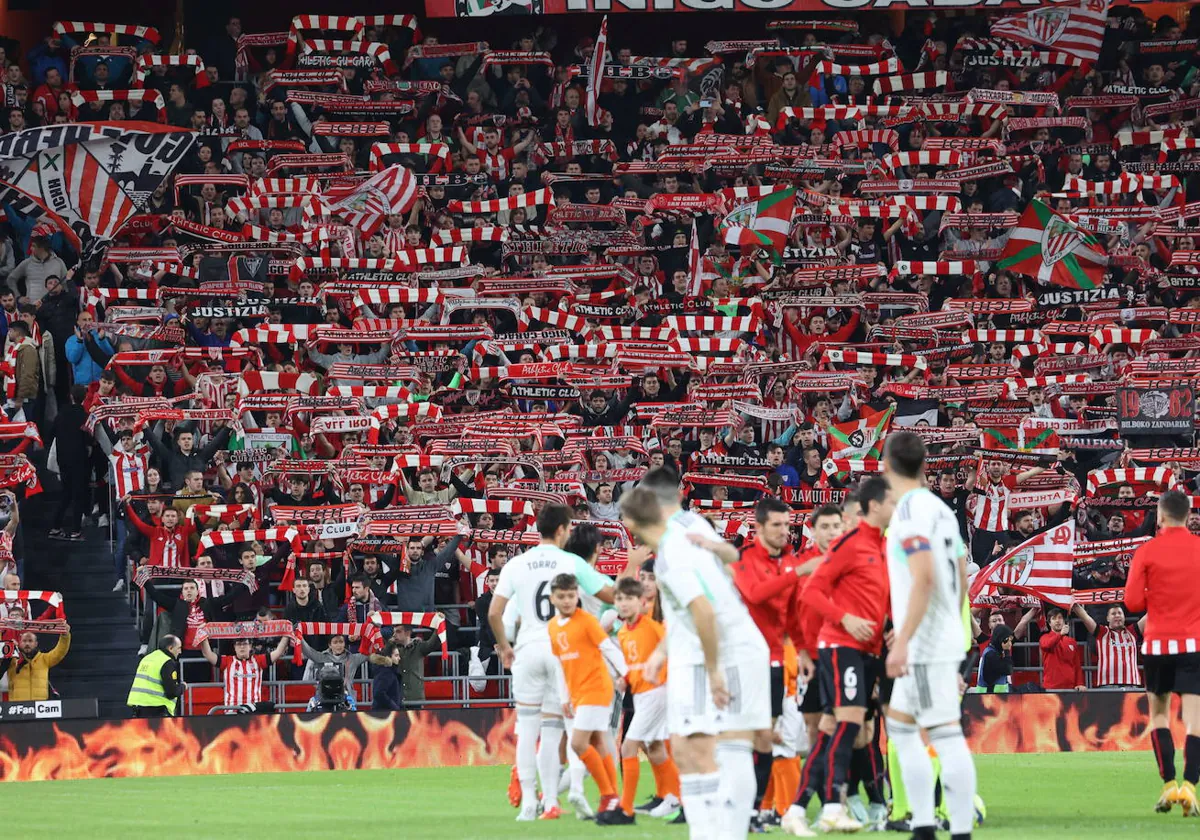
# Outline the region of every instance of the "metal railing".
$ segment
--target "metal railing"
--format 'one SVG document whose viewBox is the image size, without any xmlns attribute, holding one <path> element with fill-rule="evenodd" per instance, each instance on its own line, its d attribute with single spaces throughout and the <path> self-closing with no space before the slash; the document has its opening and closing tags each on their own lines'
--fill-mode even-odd
<svg viewBox="0 0 1200 840">
<path fill-rule="evenodd" d="M 486 698 L 471 698 L 468 693 L 460 696 L 457 684 L 454 698 L 441 700 L 404 700 L 404 707 L 413 709 L 462 707 L 479 704 L 511 703 L 511 675 L 468 677 L 461 676 L 425 678 L 424 683 L 451 682 L 460 683 L 469 691 L 465 681 L 494 683 L 500 686 L 499 696 Z M 318 683 L 314 681 L 266 679 L 262 683 L 264 692 L 260 702 L 272 702 L 277 711 L 305 711 L 308 703 L 286 702 L 286 689 L 290 686 L 309 686 L 316 693 Z M 355 679 L 348 684 L 356 698 L 357 710 L 362 711 L 369 710 L 373 700 L 373 681 L 366 679 Z M 195 714 L 196 705 L 193 693 L 194 689 L 223 689 L 223 683 L 219 682 L 187 683 L 182 704 L 185 715 L 191 716 Z M 205 714 L 211 715 L 241 709 L 236 705 L 218 705 L 210 708 Z"/>
</svg>

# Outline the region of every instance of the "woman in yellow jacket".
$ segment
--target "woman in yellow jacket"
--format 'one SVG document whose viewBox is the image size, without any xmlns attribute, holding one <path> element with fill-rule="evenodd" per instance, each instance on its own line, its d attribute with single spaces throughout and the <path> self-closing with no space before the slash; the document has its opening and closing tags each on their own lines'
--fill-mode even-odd
<svg viewBox="0 0 1200 840">
<path fill-rule="evenodd" d="M 26 632 L 21 635 L 18 642 L 18 654 L 10 660 L 7 670 L 9 701 L 32 701 L 49 699 L 49 671 L 64 659 L 70 647 L 70 635 L 69 631 L 61 636 L 53 649 L 48 652 L 40 652 L 36 633 Z"/>
</svg>

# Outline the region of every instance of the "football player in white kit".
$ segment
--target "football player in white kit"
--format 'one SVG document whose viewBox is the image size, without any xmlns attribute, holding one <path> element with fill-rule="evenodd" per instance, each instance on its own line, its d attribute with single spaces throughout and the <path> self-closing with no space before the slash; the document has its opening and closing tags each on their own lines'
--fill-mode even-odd
<svg viewBox="0 0 1200 840">
<path fill-rule="evenodd" d="M 975 821 L 976 770 L 961 728 L 959 669 L 963 656 L 963 600 L 966 595 L 966 551 L 954 512 L 927 489 L 924 472 L 925 448 L 922 438 L 908 431 L 889 434 L 884 449 L 884 471 L 897 504 L 887 532 L 887 557 L 895 638 L 886 662 L 887 674 L 896 678 L 888 712 L 888 735 L 896 746 L 911 808 L 914 840 L 931 840 L 935 837 L 934 794 L 935 785 L 931 761 L 920 733 L 923 728 L 942 763 L 942 783 L 950 815 L 952 840 L 969 840 Z"/>
<path fill-rule="evenodd" d="M 517 733 L 516 766 L 522 794 L 519 821 L 537 820 L 537 777 L 541 776 L 543 817 L 551 820 L 559 815 L 558 796 L 560 767 L 559 748 L 564 732 L 562 704 L 557 685 L 557 665 L 545 627 L 556 612 L 550 598 L 550 583 L 559 573 L 574 574 L 581 590 L 609 604 L 613 599 L 612 582 L 589 566 L 582 558 L 563 550 L 571 528 L 571 510 L 562 504 L 546 504 L 536 518 L 542 543 L 513 558 L 504 566 L 487 617 L 495 635 L 502 664 L 512 672 L 512 688 L 517 710 Z M 516 650 L 511 646 L 504 616 L 508 603 L 514 604 L 520 624 Z"/>
<path fill-rule="evenodd" d="M 657 550 L 655 569 L 667 630 L 665 642 L 645 664 L 644 673 L 652 680 L 667 660 L 668 728 L 680 774 L 681 796 L 692 840 L 741 840 L 747 836 L 756 790 L 752 746 L 756 732 L 771 728 L 769 650 L 718 557 L 688 540 L 689 533 L 715 541 L 719 539 L 706 519 L 679 508 L 679 476 L 667 468 L 650 470 L 635 489 L 626 493 L 621 502 L 622 520 L 641 542 Z"/>
</svg>

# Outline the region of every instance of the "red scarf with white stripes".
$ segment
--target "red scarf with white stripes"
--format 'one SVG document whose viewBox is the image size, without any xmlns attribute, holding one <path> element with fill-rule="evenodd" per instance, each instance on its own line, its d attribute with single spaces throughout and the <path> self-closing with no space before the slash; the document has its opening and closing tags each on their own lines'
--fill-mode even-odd
<svg viewBox="0 0 1200 840">
<path fill-rule="evenodd" d="M 18 341 L 10 341 L 6 344 L 3 362 L 0 366 L 0 370 L 4 375 L 4 391 L 6 400 L 15 400 L 17 385 L 16 370 L 18 354 L 23 347 L 28 346 L 37 347 L 36 343 L 30 338 L 23 338 Z"/>
</svg>

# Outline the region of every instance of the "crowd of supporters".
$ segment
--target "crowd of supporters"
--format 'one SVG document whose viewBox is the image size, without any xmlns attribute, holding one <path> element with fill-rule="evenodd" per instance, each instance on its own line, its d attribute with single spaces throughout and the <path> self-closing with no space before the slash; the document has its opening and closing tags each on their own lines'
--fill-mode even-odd
<svg viewBox="0 0 1200 840">
<path fill-rule="evenodd" d="M 657 56 L 634 56 L 615 17 L 603 62 L 593 62 L 595 21 L 539 26 L 504 44 L 459 43 L 452 22 L 298 16 L 288 36 L 246 34 L 232 17 L 220 37 L 172 59 L 145 28 L 65 24 L 25 54 L 4 52 L 5 134 L 78 121 L 175 126 L 198 134 L 186 158 L 105 249 L 81 248 L 63 229 L 7 205 L 0 246 L 6 467 L 47 446 L 62 487 L 50 536 L 70 542 L 97 525 L 113 540 L 114 586 L 145 602 L 143 647 L 170 633 L 225 673 L 227 704 L 256 703 L 263 672 L 279 658 L 312 681 L 324 663 L 394 669 L 404 700 L 422 699 L 424 658 L 442 648 L 477 675 L 498 673 L 485 611 L 498 570 L 524 544 L 539 506 L 560 499 L 597 526 L 594 559 L 603 571 L 623 569 L 630 544 L 616 504 L 645 468 L 666 464 L 683 474 L 688 500 L 736 542 L 751 532 L 753 502 L 769 493 L 792 506 L 794 541 L 805 544 L 807 511 L 842 499 L 862 474 L 877 471 L 878 444 L 891 428 L 916 428 L 929 443 L 937 493 L 955 509 L 977 573 L 1039 535 L 1071 523 L 1077 558 L 1065 599 L 1023 586 L 1023 556 L 976 601 L 987 686 L 1042 665 L 1047 689 L 1138 685 L 1137 622 L 1119 607 L 1119 590 L 1138 538 L 1154 533 L 1153 495 L 1170 486 L 1196 491 L 1200 461 L 1191 430 L 1134 428 L 1116 398 L 1187 391 L 1200 370 L 1194 327 L 1200 280 L 1193 231 L 1200 110 L 1196 22 L 1111 8 L 1098 55 L 1090 61 L 1001 42 L 988 29 L 1001 14 L 912 15 L 900 32 L 840 20 L 785 21 L 749 41 L 664 40 Z M 1100 282 L 1054 283 L 997 265 L 1036 200 L 1107 256 Z M 264 642 L 230 636 L 232 656 L 218 657 L 205 625 L 257 620 L 370 625 L 374 613 L 408 614 L 422 630 Z M 315 196 L 398 166 L 411 193 L 322 217 Z M 18 506 L 31 487 L 25 474 L 0 503 L 5 572 L 19 571 Z M 1082 674 L 1084 640 L 1095 637 L 1095 673 Z"/>
</svg>

